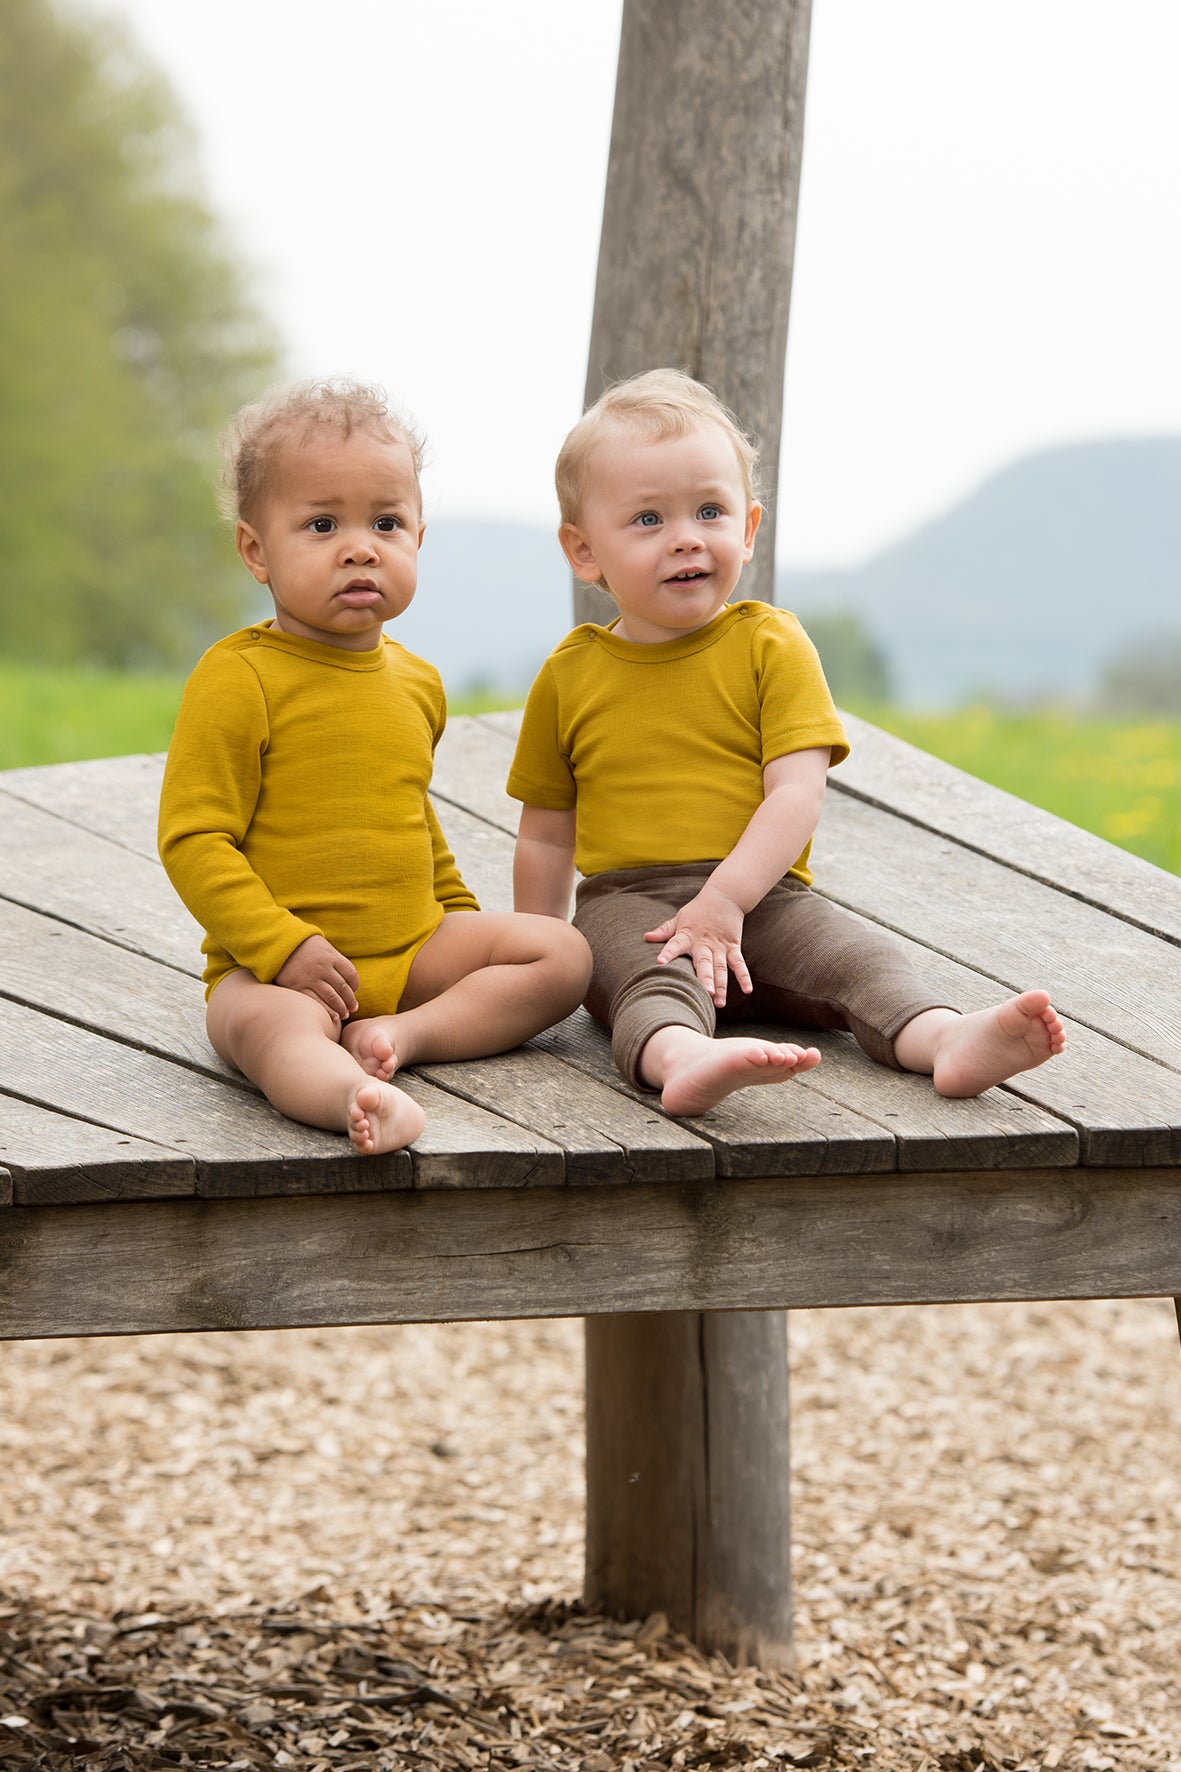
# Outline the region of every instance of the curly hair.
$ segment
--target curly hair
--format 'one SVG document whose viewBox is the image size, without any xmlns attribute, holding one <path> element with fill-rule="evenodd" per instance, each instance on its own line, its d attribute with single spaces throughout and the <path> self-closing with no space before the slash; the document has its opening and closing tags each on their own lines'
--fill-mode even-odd
<svg viewBox="0 0 1181 1772">
<path fill-rule="evenodd" d="M 259 400 L 242 407 L 224 431 L 221 441 L 223 468 L 218 491 L 218 508 L 227 519 L 250 518 L 265 498 L 282 445 L 293 436 L 306 437 L 315 427 L 330 426 L 344 439 L 357 430 L 405 444 L 411 453 L 417 483 L 423 465 L 425 441 L 414 422 L 392 406 L 384 388 L 345 378 L 303 381 L 272 389 Z"/>
</svg>

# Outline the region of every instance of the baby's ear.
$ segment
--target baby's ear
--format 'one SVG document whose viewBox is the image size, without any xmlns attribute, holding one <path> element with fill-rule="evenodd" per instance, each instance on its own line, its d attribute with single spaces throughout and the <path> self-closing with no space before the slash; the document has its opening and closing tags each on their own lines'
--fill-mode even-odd
<svg viewBox="0 0 1181 1772">
<path fill-rule="evenodd" d="M 267 568 L 261 539 L 251 525 L 244 520 L 238 519 L 235 532 L 235 545 L 243 562 L 259 584 L 269 584 L 269 573 Z"/>
<path fill-rule="evenodd" d="M 744 540 L 744 560 L 749 561 L 752 556 L 755 538 L 760 525 L 763 513 L 763 506 L 758 503 L 753 503 L 748 510 L 746 521 Z"/>
<path fill-rule="evenodd" d="M 601 570 L 587 537 L 575 524 L 564 523 L 559 527 L 558 538 L 567 559 L 576 575 L 586 582 L 594 584 L 600 582 Z"/>
</svg>

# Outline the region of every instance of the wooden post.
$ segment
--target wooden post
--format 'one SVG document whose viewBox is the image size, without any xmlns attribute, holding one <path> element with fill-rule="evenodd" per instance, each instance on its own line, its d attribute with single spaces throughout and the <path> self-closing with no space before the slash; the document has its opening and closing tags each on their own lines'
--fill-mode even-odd
<svg viewBox="0 0 1181 1772">
<path fill-rule="evenodd" d="M 786 345 L 803 132 L 811 0 L 625 0 L 586 390 L 588 404 L 613 380 L 660 365 L 683 368 L 714 388 L 760 442 L 767 509 L 754 559 L 742 576 L 741 595 L 774 602 L 775 506 Z M 786 1314 L 677 1314 L 587 1319 L 588 1502 L 586 1589 L 589 1602 L 622 1617 L 661 1611 L 700 1645 L 738 1662 L 784 1663 L 790 1656 Z M 580 583 L 575 586 L 575 620 L 607 621 L 616 613 L 605 593 Z"/>
<path fill-rule="evenodd" d="M 741 595 L 774 602 L 775 496 L 800 167 L 811 0 L 625 0 L 586 389 L 588 405 L 610 381 L 655 367 L 680 367 L 709 384 L 760 440 L 767 509 L 754 558 L 742 576 Z M 616 611 L 602 591 L 578 583 L 575 590 L 575 621 L 611 619 Z"/>
<path fill-rule="evenodd" d="M 787 1349 L 784 1312 L 678 1313 L 597 1316 L 586 1320 L 588 1514 L 585 1590 L 588 1603 L 620 1616 L 643 1617 L 658 1611 L 708 1652 L 721 1651 L 735 1664 L 788 1665 L 791 1652 Z"/>
</svg>

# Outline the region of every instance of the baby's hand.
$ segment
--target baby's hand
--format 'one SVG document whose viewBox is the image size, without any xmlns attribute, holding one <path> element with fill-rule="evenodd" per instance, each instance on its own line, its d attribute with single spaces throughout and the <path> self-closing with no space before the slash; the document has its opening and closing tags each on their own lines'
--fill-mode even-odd
<svg viewBox="0 0 1181 1772">
<path fill-rule="evenodd" d="M 290 955 L 274 979 L 274 984 L 304 993 L 323 1004 L 337 1021 L 343 1021 L 355 1013 L 357 1006 L 356 988 L 359 978 L 355 966 L 319 934 L 307 938 Z"/>
<path fill-rule="evenodd" d="M 749 993 L 753 987 L 740 945 L 745 912 L 733 901 L 708 884 L 675 915 L 645 935 L 645 940 L 664 942 L 656 961 L 662 965 L 683 954 L 690 955 L 698 978 L 719 1008 L 726 1003 L 728 969 L 733 972 L 743 992 Z"/>
</svg>

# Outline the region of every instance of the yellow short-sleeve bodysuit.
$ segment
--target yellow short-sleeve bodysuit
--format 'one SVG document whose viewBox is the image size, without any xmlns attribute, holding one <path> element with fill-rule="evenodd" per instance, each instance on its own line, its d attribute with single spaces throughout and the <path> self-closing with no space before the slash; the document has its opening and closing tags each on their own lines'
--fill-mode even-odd
<svg viewBox="0 0 1181 1772">
<path fill-rule="evenodd" d="M 583 876 L 619 869 L 721 860 L 732 851 L 763 798 L 763 768 L 776 757 L 807 748 L 830 747 L 833 764 L 848 756 L 848 744 L 814 647 L 794 615 L 759 602 L 745 601 L 726 607 L 707 626 L 679 640 L 647 645 L 620 640 L 610 629 L 588 623 L 574 630 L 549 656 L 530 691 L 506 791 L 528 804 L 554 809 L 576 808 L 576 865 Z M 807 848 L 789 871 L 810 885 Z"/>
<path fill-rule="evenodd" d="M 412 960 L 446 912 L 479 909 L 456 869 L 428 795 L 434 749 L 445 725 L 445 697 L 436 669 L 386 637 L 373 651 L 357 652 L 307 640 L 263 624 L 232 634 L 208 649 L 186 684 L 165 770 L 159 818 L 159 852 L 175 888 L 204 931 L 206 996 L 231 971 L 242 966 L 269 983 L 302 940 L 319 932 L 352 961 L 360 974 L 358 1015 L 394 1012 Z"/>
</svg>

